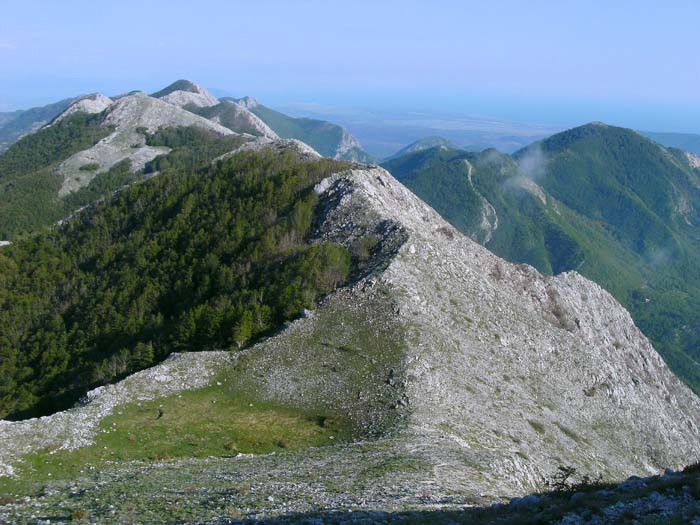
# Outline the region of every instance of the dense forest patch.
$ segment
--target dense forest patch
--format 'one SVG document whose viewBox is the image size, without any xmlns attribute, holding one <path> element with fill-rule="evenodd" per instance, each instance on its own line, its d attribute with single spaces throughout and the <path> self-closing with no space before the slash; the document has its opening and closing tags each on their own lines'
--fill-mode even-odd
<svg viewBox="0 0 700 525">
<path fill-rule="evenodd" d="M 311 306 L 317 299 L 347 281 L 352 263 L 347 249 L 333 243 L 310 243 L 318 199 L 312 186 L 330 174 L 347 168 L 349 164 L 325 159 L 304 163 L 291 153 L 241 153 L 203 169 L 192 171 L 189 155 L 168 164 L 159 176 L 132 186 L 82 212 L 59 229 L 24 238 L 0 250 L 0 372 L 0 417 L 19 418 L 49 413 L 70 406 L 89 388 L 112 381 L 161 361 L 173 351 L 240 348 Z"/>
<path fill-rule="evenodd" d="M 57 195 L 63 181 L 54 171 L 59 163 L 74 154 L 90 147 L 109 134 L 110 129 L 102 125 L 101 115 L 90 115 L 83 113 L 76 113 L 51 126 L 42 129 L 21 139 L 0 156 L 0 239 L 7 239 L 25 231 L 48 225 L 62 218 L 65 213 L 64 205 Z"/>
</svg>

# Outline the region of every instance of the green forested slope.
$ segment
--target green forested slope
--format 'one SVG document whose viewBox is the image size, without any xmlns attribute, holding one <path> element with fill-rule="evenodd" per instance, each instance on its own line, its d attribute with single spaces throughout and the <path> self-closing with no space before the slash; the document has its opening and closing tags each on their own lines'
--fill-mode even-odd
<svg viewBox="0 0 700 525">
<path fill-rule="evenodd" d="M 17 233 L 50 224 L 62 218 L 65 214 L 64 208 L 57 195 L 63 181 L 53 173 L 58 164 L 73 154 L 89 147 L 109 133 L 108 129 L 101 126 L 101 116 L 78 113 L 50 127 L 45 128 L 21 139 L 0 156 L 0 238 L 7 239 Z"/>
<path fill-rule="evenodd" d="M 64 197 L 58 195 L 63 182 L 62 176 L 57 173 L 58 164 L 73 154 L 88 148 L 109 134 L 110 129 L 102 125 L 102 115 L 88 115 L 84 113 L 77 113 L 59 122 L 21 139 L 0 157 L 0 239 L 13 239 L 22 234 L 41 230 L 64 218 L 77 209 L 106 196 L 125 185 L 141 179 L 142 173 L 132 173 L 128 161 L 119 162 L 109 170 L 94 177 L 88 186 Z M 155 159 L 146 168 L 146 174 L 165 168 L 171 163 L 183 162 L 186 157 L 191 167 L 229 151 L 243 142 L 238 136 L 223 136 L 194 127 L 164 129 L 146 137 L 147 144 L 153 146 L 166 146 L 174 150 L 169 156 Z"/>
<path fill-rule="evenodd" d="M 547 167 L 538 181 L 548 193 L 608 231 L 615 242 L 605 248 L 610 254 L 624 248 L 633 253 L 628 262 L 644 279 L 640 285 L 628 279 L 625 273 L 598 280 L 601 285 L 610 289 L 617 288 L 616 296 L 631 312 L 636 322 L 679 375 L 688 381 L 696 390 L 700 389 L 700 375 L 697 364 L 700 360 L 700 237 L 700 179 L 698 171 L 690 166 L 679 151 L 664 148 L 633 131 L 597 123 L 563 132 L 515 154 L 515 159 L 523 159 L 535 148 L 540 148 Z M 584 264 L 580 272 L 595 278 L 596 268 Z"/>
<path fill-rule="evenodd" d="M 348 251 L 334 244 L 309 244 L 308 237 L 314 220 L 317 196 L 312 190 L 314 183 L 346 165 L 335 161 L 301 162 L 291 154 L 243 153 L 200 170 L 191 169 L 191 156 L 173 157 L 158 177 L 130 187 L 84 211 L 58 229 L 20 239 L 0 252 L 0 417 L 21 417 L 47 413 L 70 405 L 89 388 L 116 379 L 160 361 L 172 351 L 240 347 L 298 313 L 348 278 L 351 263 Z M 166 143 L 175 144 L 172 135 Z"/>
</svg>

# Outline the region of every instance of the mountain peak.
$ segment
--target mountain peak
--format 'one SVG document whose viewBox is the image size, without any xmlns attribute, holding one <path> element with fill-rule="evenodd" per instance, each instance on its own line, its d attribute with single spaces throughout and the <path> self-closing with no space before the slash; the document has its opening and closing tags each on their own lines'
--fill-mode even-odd
<svg viewBox="0 0 700 525">
<path fill-rule="evenodd" d="M 100 113 L 110 106 L 113 102 L 113 100 L 100 93 L 93 93 L 79 96 L 70 106 L 54 119 L 53 124 L 57 123 L 62 120 L 78 112 L 82 112 L 92 114 Z"/>
<path fill-rule="evenodd" d="M 181 79 L 174 82 L 165 88 L 152 94 L 153 98 L 158 98 L 175 105 L 182 107 L 189 105 L 194 105 L 198 107 L 210 107 L 218 104 L 219 100 L 215 97 L 204 87 L 189 80 Z"/>
<path fill-rule="evenodd" d="M 426 150 L 431 148 L 438 147 L 445 149 L 463 150 L 462 146 L 457 145 L 448 139 L 438 136 L 426 136 L 411 143 L 386 159 L 384 160 L 392 160 L 408 154 Z"/>
<path fill-rule="evenodd" d="M 157 98 L 161 98 L 176 91 L 182 91 L 201 94 L 207 91 L 206 89 L 192 81 L 184 79 L 179 79 L 159 91 L 152 94 L 153 97 Z"/>
</svg>

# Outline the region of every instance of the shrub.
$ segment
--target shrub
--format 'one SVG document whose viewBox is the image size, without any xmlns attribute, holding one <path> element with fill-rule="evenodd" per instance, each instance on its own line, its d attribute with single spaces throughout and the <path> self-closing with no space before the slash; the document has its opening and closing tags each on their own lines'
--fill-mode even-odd
<svg viewBox="0 0 700 525">
<path fill-rule="evenodd" d="M 72 521 L 78 521 L 87 519 L 88 515 L 87 511 L 80 509 L 76 510 L 74 510 L 70 513 L 69 518 Z"/>
</svg>

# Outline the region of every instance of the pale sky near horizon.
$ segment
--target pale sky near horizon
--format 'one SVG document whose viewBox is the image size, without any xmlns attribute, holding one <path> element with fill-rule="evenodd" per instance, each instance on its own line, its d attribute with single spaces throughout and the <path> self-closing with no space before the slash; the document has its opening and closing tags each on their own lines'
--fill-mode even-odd
<svg viewBox="0 0 700 525">
<path fill-rule="evenodd" d="M 251 94 L 271 105 L 309 102 L 375 110 L 454 112 L 562 126 L 596 119 L 648 130 L 700 132 L 700 37 L 700 1 L 598 0 L 393 1 L 274 0 L 238 1 L 77 1 L 0 0 L 0 111 L 39 105 L 85 92 L 120 93 L 134 89 L 155 90 L 181 77 L 239 96 Z"/>
</svg>

